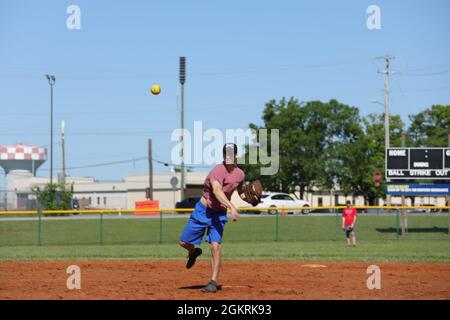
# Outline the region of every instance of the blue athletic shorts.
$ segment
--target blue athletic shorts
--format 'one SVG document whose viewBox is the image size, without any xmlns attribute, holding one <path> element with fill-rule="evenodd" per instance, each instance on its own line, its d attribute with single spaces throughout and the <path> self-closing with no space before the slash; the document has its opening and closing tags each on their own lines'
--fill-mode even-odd
<svg viewBox="0 0 450 320">
<path fill-rule="evenodd" d="M 225 224 L 228 221 L 226 212 L 222 213 L 216 212 L 205 206 L 199 201 L 198 201 L 188 221 L 186 226 L 181 235 L 179 240 L 191 244 L 200 244 L 206 230 L 206 241 L 210 243 L 213 242 L 221 243 Z"/>
</svg>

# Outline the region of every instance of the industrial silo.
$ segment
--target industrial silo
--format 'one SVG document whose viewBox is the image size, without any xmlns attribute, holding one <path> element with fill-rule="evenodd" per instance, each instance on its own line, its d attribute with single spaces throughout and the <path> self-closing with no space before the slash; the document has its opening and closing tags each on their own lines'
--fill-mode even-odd
<svg viewBox="0 0 450 320">
<path fill-rule="evenodd" d="M 46 160 L 46 148 L 18 143 L 17 144 L 8 146 L 0 146 L 0 166 L 4 169 L 6 176 L 5 180 L 6 200 L 6 206 L 8 210 L 21 209 L 25 209 L 28 201 L 28 196 L 31 192 L 30 187 L 30 179 L 35 175 L 36 171 Z"/>
</svg>

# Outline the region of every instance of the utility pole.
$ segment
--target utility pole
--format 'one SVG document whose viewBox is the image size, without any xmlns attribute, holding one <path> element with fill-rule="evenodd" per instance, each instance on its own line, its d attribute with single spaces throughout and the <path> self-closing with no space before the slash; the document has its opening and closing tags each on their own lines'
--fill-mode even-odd
<svg viewBox="0 0 450 320">
<path fill-rule="evenodd" d="M 147 197 L 149 200 L 153 200 L 153 171 L 152 152 L 152 140 L 151 137 L 148 141 L 148 156 L 149 174 L 149 189 Z"/>
<path fill-rule="evenodd" d="M 179 79 L 181 87 L 181 130 L 182 134 L 181 138 L 182 142 L 181 147 L 181 180 L 180 193 L 181 201 L 185 200 L 184 199 L 185 187 L 185 178 L 184 155 L 184 86 L 186 78 L 186 57 L 180 57 L 179 62 Z"/>
<path fill-rule="evenodd" d="M 392 72 L 390 70 L 390 60 L 395 58 L 386 54 L 385 56 L 380 58 L 385 60 L 385 69 L 377 72 L 385 75 L 384 84 L 384 97 L 385 119 L 385 147 L 388 148 L 390 147 L 390 137 L 389 116 L 389 112 L 390 114 L 389 107 L 389 76 Z"/>
<path fill-rule="evenodd" d="M 65 170 L 65 123 L 63 119 L 61 122 L 61 132 L 62 150 L 62 182 L 64 186 L 65 184 L 65 179 L 66 175 Z"/>
<path fill-rule="evenodd" d="M 383 59 L 385 62 L 385 69 L 381 71 L 378 69 L 378 73 L 385 75 L 384 84 L 384 109 L 385 129 L 385 154 L 390 146 L 390 137 L 389 114 L 389 76 L 392 72 L 390 70 L 390 60 L 396 58 L 389 55 L 382 56 L 376 59 Z M 390 206 L 391 204 L 391 196 L 387 194 L 387 205 Z M 390 179 L 386 179 L 386 182 L 390 182 Z"/>
<path fill-rule="evenodd" d="M 49 83 L 51 89 L 50 106 L 50 184 L 54 183 L 53 182 L 53 87 L 55 83 L 55 76 L 46 74 L 46 77 Z"/>
</svg>

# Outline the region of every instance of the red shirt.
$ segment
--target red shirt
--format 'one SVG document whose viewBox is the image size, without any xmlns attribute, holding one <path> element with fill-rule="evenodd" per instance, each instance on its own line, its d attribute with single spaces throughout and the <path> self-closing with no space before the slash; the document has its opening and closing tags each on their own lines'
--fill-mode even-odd
<svg viewBox="0 0 450 320">
<path fill-rule="evenodd" d="M 233 192 L 238 188 L 242 186 L 245 179 L 245 175 L 243 171 L 239 168 L 237 166 L 233 168 L 231 172 L 228 172 L 225 165 L 222 163 L 213 168 L 212 170 L 205 179 L 203 196 L 204 196 L 207 202 L 207 206 L 217 212 L 226 212 L 227 210 L 216 198 L 213 193 L 212 186 L 212 181 L 216 180 L 219 182 L 226 197 L 230 200 Z"/>
<path fill-rule="evenodd" d="M 357 210 L 354 208 L 346 208 L 344 209 L 343 210 L 342 215 L 344 218 L 344 225 L 347 226 L 351 226 L 354 222 L 355 218 L 358 214 L 357 215 Z"/>
</svg>

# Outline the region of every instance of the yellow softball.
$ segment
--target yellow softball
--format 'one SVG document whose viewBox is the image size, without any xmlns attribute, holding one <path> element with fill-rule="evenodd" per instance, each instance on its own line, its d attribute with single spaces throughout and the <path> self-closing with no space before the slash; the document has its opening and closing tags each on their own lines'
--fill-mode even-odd
<svg viewBox="0 0 450 320">
<path fill-rule="evenodd" d="M 160 94 L 161 90 L 160 86 L 158 85 L 152 85 L 151 88 L 151 93 L 155 95 L 156 95 Z"/>
</svg>

